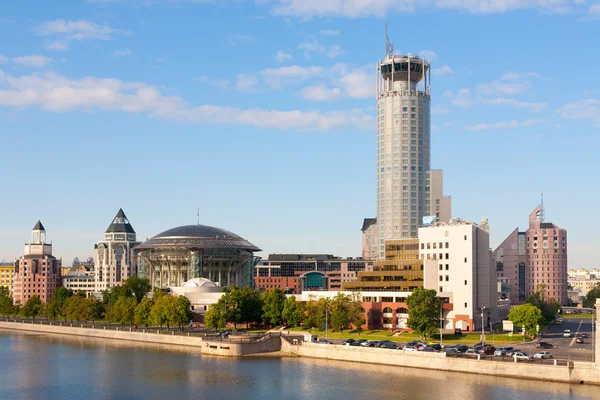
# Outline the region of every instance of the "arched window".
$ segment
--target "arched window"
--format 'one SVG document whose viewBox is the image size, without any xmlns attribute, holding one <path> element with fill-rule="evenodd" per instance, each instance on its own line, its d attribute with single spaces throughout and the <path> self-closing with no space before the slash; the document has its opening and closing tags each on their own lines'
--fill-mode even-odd
<svg viewBox="0 0 600 400">
<path fill-rule="evenodd" d="M 408 314 L 408 310 L 407 309 L 402 307 L 403 308 L 398 308 L 396 311 L 396 313 L 401 314 Z"/>
<path fill-rule="evenodd" d="M 383 313 L 392 313 L 393 311 L 390 307 L 386 307 L 383 309 Z"/>
</svg>

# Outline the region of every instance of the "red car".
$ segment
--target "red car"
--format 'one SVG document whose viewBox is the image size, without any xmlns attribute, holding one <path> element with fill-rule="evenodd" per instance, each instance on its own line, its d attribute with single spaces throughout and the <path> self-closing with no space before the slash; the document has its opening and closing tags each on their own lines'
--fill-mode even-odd
<svg viewBox="0 0 600 400">
<path fill-rule="evenodd" d="M 494 346 L 486 346 L 478 350 L 479 355 L 480 354 L 489 355 L 493 355 L 496 349 Z"/>
</svg>

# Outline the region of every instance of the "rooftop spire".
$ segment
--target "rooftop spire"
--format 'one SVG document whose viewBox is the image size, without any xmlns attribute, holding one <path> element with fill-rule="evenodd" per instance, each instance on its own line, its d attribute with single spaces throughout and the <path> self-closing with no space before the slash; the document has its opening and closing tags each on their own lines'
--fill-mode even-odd
<svg viewBox="0 0 600 400">
<path fill-rule="evenodd" d="M 386 57 L 392 57 L 394 54 L 394 44 L 391 42 L 390 41 L 388 35 L 388 23 L 386 22 L 385 34 L 386 40 Z"/>
<path fill-rule="evenodd" d="M 545 219 L 545 213 L 543 199 L 543 192 L 541 195 L 541 204 L 540 202 L 541 207 L 540 214 L 540 219 L 542 223 Z"/>
<path fill-rule="evenodd" d="M 33 230 L 38 231 L 45 231 L 45 229 L 40 220 L 38 220 L 36 224 L 33 229 Z"/>
</svg>

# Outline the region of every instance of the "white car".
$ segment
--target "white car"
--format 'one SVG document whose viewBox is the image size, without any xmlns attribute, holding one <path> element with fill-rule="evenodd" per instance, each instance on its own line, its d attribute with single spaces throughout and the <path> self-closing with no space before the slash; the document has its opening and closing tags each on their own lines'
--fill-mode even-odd
<svg viewBox="0 0 600 400">
<path fill-rule="evenodd" d="M 527 354 L 528 353 L 522 352 L 516 352 L 513 354 L 513 358 L 517 361 L 530 361 L 534 359 L 534 357 Z"/>
<path fill-rule="evenodd" d="M 567 330 L 564 330 L 563 335 L 564 338 L 570 338 L 571 336 L 571 332 L 568 328 Z"/>
<path fill-rule="evenodd" d="M 547 351 L 541 351 L 535 354 L 534 353 L 534 358 L 537 359 L 548 359 L 553 357 L 551 353 Z"/>
<path fill-rule="evenodd" d="M 404 346 L 404 351 L 418 351 L 418 349 L 414 347 L 410 346 L 406 346 L 405 348 Z"/>
</svg>

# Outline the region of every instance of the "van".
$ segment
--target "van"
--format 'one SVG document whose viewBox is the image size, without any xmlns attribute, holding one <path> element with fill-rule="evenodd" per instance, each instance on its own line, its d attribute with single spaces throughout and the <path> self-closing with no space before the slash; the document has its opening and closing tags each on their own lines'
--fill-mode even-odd
<svg viewBox="0 0 600 400">
<path fill-rule="evenodd" d="M 568 328 L 567 330 L 564 330 L 563 335 L 564 338 L 570 338 L 571 336 L 571 332 Z"/>
</svg>

